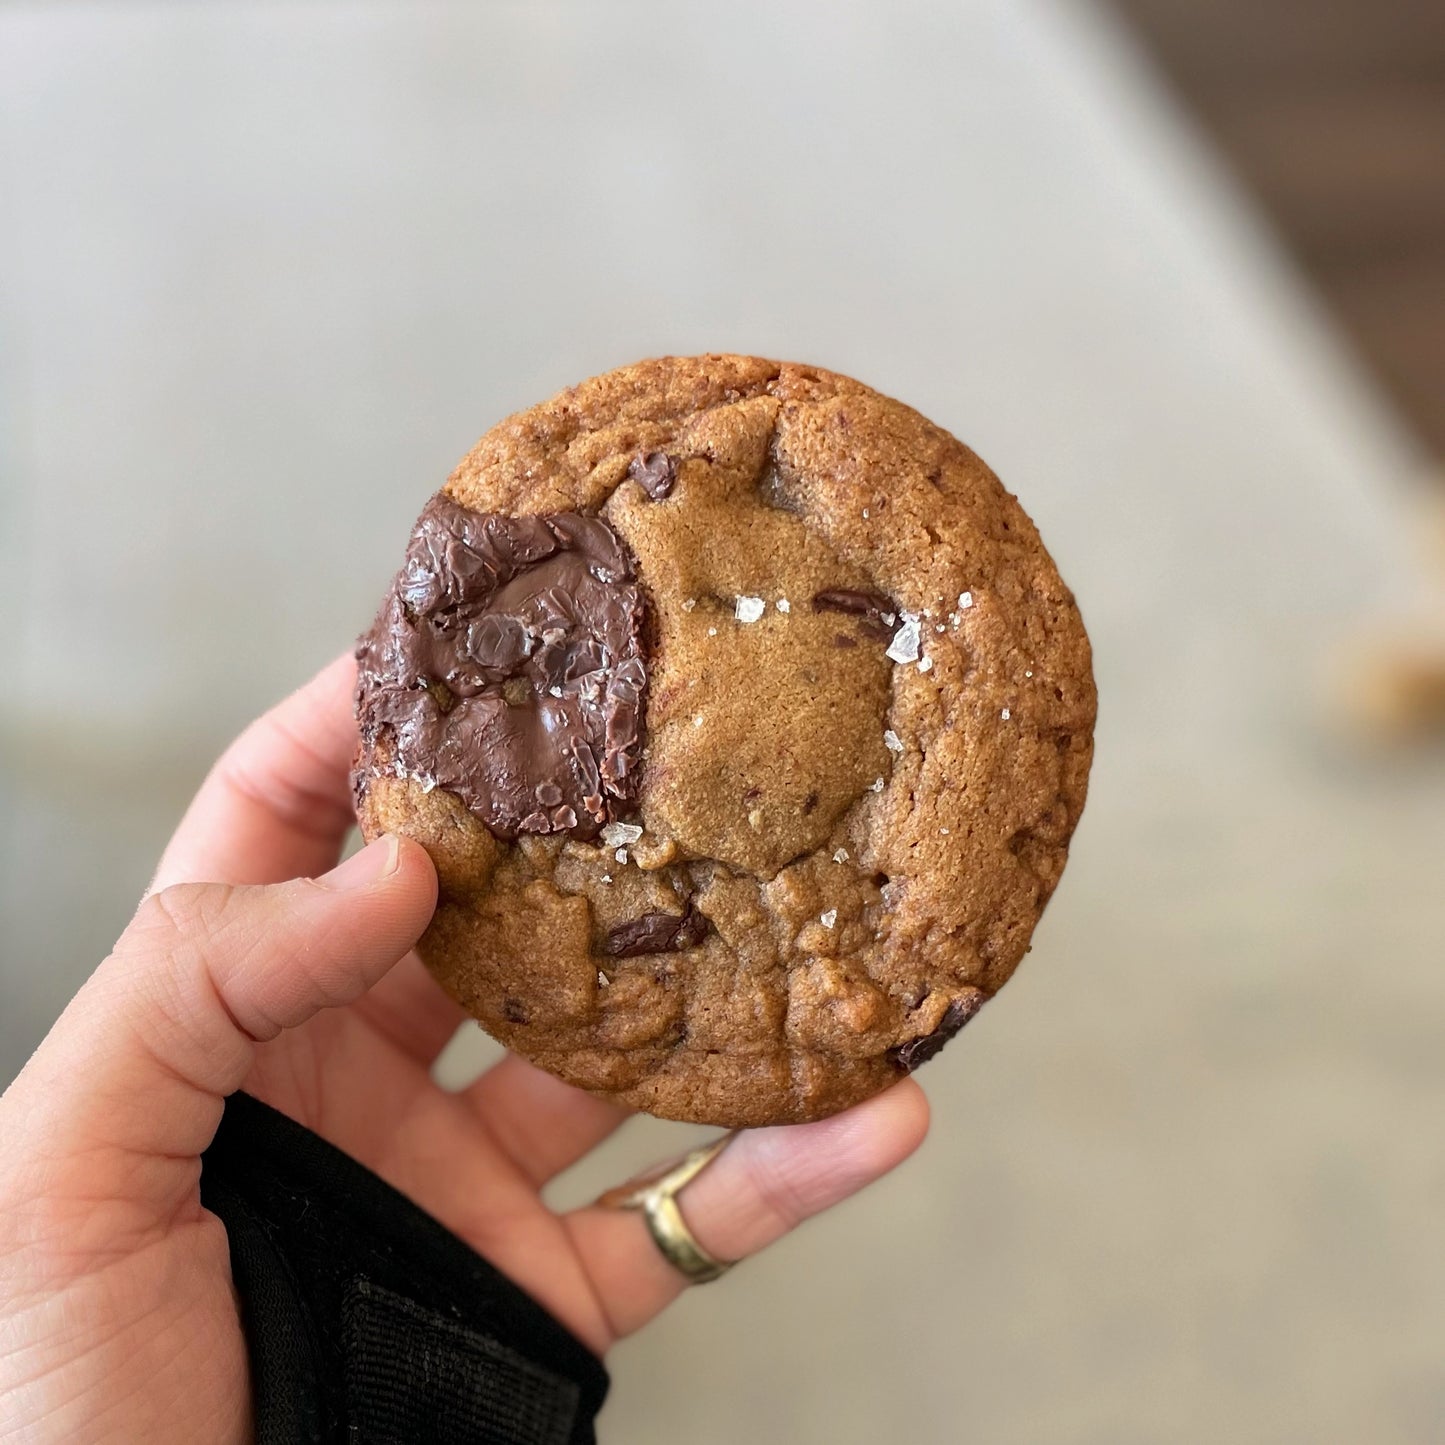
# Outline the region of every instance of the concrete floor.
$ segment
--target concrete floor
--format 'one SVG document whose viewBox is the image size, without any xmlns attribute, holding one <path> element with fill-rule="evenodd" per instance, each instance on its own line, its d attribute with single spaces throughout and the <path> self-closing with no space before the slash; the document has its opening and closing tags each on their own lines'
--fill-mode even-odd
<svg viewBox="0 0 1445 1445">
<path fill-rule="evenodd" d="M 1094 792 L 1067 876 L 1024 970 L 967 1036 L 924 1073 L 937 1121 L 926 1151 L 892 1180 L 706 1291 L 617 1352 L 602 1439 L 615 1445 L 829 1442 L 1428 1442 L 1445 1436 L 1444 1054 L 1445 768 L 1438 759 L 1368 759 L 1334 738 L 1317 703 L 1321 668 L 1361 621 L 1410 604 L 1408 481 L 1417 458 L 1131 52 L 1093 9 L 1056 0 L 575 4 L 8 5 L 0 10 L 0 577 L 6 686 L 0 701 L 0 1079 L 9 1076 L 123 923 L 182 802 L 223 740 L 364 626 L 419 504 L 483 427 L 568 382 L 646 353 L 735 348 L 822 362 L 904 397 L 975 445 L 1023 497 L 1080 597 L 1096 643 L 1102 710 Z M 558 1189 L 576 1199 L 672 1146 L 677 1128 L 640 1120 Z"/>
</svg>

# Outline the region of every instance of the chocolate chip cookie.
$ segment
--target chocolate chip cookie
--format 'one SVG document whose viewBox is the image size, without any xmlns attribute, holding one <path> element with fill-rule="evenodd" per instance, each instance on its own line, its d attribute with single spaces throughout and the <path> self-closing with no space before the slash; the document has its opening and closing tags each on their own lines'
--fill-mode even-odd
<svg viewBox="0 0 1445 1445">
<path fill-rule="evenodd" d="M 1088 642 L 1076 605 L 1020 506 L 972 451 L 907 407 L 844 377 L 810 367 L 725 355 L 648 361 L 594 378 L 494 427 L 426 506 L 374 625 L 358 644 L 356 801 L 364 835 L 401 831 L 425 845 L 438 869 L 441 902 L 419 952 L 439 981 L 503 1043 L 572 1083 L 666 1117 L 734 1126 L 818 1118 L 867 1097 L 934 1056 L 1011 975 L 1060 876 L 1085 797 L 1096 706 Z"/>
</svg>

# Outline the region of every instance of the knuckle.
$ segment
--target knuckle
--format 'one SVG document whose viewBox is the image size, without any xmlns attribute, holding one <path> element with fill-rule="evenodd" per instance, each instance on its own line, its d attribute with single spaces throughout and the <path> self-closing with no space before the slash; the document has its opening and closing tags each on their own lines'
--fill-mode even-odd
<svg viewBox="0 0 1445 1445">
<path fill-rule="evenodd" d="M 157 941 L 167 940 L 173 942 L 192 939 L 195 935 L 212 933 L 224 924 L 236 890 L 227 885 L 183 883 L 171 885 L 150 895 L 143 901 L 127 934 L 136 934 Z"/>
</svg>

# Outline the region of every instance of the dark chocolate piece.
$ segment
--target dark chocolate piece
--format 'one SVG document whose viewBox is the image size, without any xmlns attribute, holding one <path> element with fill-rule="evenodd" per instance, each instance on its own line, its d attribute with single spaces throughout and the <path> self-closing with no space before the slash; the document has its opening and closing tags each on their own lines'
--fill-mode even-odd
<svg viewBox="0 0 1445 1445">
<path fill-rule="evenodd" d="M 676 466 L 673 458 L 664 452 L 654 452 L 644 456 L 640 455 L 631 462 L 628 469 L 628 475 L 637 482 L 653 501 L 664 500 L 672 491 L 676 480 Z"/>
<path fill-rule="evenodd" d="M 643 739 L 646 667 L 642 636 L 644 604 L 629 555 L 605 520 L 574 513 L 515 517 L 473 512 L 438 493 L 415 526 L 405 560 L 369 633 L 358 642 L 357 714 L 362 741 L 357 790 L 381 765 L 452 791 L 499 837 L 562 832 L 589 839 L 634 801 Z M 383 737 L 389 742 L 385 765 L 375 761 Z"/>
<path fill-rule="evenodd" d="M 710 926 L 706 917 L 694 907 L 690 906 L 684 916 L 682 925 L 673 940 L 673 950 L 680 951 L 700 945 L 707 934 Z"/>
<path fill-rule="evenodd" d="M 690 906 L 684 914 L 678 915 L 662 912 L 652 912 L 611 928 L 601 950 L 609 956 L 623 958 L 669 951 L 680 951 L 697 946 L 706 935 L 708 925 L 704 915 Z"/>
<path fill-rule="evenodd" d="M 885 613 L 897 614 L 891 599 L 880 593 L 850 589 L 830 589 L 818 592 L 811 601 L 814 612 L 831 611 L 868 616 L 880 616 Z"/>
<path fill-rule="evenodd" d="M 829 589 L 817 593 L 812 600 L 812 608 L 815 613 L 829 611 L 859 616 L 869 633 L 881 639 L 893 637 L 892 623 L 897 620 L 898 608 L 893 601 L 881 593 L 849 589 Z"/>
<path fill-rule="evenodd" d="M 984 994 L 972 994 L 968 998 L 950 1003 L 937 1028 L 932 1032 L 892 1047 L 887 1052 L 890 1062 L 903 1073 L 911 1073 L 921 1065 L 936 1056 L 945 1046 L 981 1008 L 985 1000 Z"/>
</svg>

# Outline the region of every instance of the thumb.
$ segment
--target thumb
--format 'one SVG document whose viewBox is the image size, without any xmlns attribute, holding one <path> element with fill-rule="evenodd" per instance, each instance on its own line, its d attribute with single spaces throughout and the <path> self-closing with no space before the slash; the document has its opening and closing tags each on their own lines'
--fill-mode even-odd
<svg viewBox="0 0 1445 1445">
<path fill-rule="evenodd" d="M 178 884 L 147 897 L 110 955 L 73 1000 L 14 1087 L 25 1089 L 27 1124 L 40 1125 L 52 1160 L 118 1150 L 188 1165 L 188 1188 L 194 1185 L 194 1159 L 207 1146 L 219 1122 L 223 1097 L 242 1086 L 258 1045 L 330 1008 L 352 1002 L 374 985 L 412 946 L 429 921 L 436 899 L 435 872 L 420 845 L 387 835 L 322 877 L 265 886 Z"/>
</svg>

